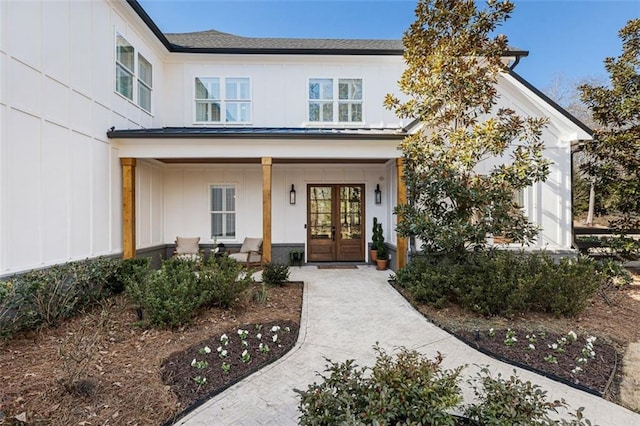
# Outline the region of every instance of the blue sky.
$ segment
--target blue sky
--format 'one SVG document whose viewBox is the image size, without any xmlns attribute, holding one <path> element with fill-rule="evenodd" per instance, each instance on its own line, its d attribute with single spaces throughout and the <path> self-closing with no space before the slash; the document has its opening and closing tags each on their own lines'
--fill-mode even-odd
<svg viewBox="0 0 640 426">
<path fill-rule="evenodd" d="M 388 39 L 401 38 L 403 32 L 413 20 L 416 1 L 398 0 L 372 0 L 366 1 L 344 0 L 232 0 L 139 0 L 143 7 L 163 32 L 188 32 L 212 29 L 248 37 L 345 38 L 373 38 Z M 606 76 L 602 60 L 608 56 L 618 56 L 621 44 L 616 32 L 630 19 L 640 18 L 640 0 L 605 0 L 601 1 L 577 0 L 515 0 L 515 10 L 510 19 L 499 30 L 508 36 L 510 45 L 529 51 L 529 56 L 522 59 L 516 70 L 521 75 L 542 90 L 548 88 L 555 76 L 560 75 L 567 83 L 589 77 Z"/>
</svg>

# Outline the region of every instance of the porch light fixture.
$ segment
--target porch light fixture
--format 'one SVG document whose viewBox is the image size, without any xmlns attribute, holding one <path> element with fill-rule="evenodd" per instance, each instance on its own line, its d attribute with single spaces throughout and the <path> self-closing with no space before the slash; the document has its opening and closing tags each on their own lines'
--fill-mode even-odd
<svg viewBox="0 0 640 426">
<path fill-rule="evenodd" d="M 375 204 L 381 204 L 382 202 L 381 190 L 380 189 L 379 184 L 376 185 L 375 194 Z"/>
<path fill-rule="evenodd" d="M 295 205 L 296 203 L 296 192 L 294 186 L 292 183 L 290 193 L 290 197 L 289 201 L 291 205 Z"/>
</svg>

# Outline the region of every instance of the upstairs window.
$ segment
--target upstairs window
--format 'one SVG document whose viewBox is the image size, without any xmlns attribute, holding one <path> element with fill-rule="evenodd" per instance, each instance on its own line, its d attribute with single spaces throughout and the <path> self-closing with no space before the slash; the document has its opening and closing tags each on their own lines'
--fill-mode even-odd
<svg viewBox="0 0 640 426">
<path fill-rule="evenodd" d="M 320 122 L 333 122 L 333 101 L 334 97 L 333 90 L 333 79 L 311 79 L 309 82 L 309 121 Z"/>
<path fill-rule="evenodd" d="M 235 238 L 236 234 L 236 213 L 235 208 L 236 188 L 232 185 L 213 185 L 210 187 L 211 205 L 211 233 L 212 239 L 219 238 Z"/>
<path fill-rule="evenodd" d="M 245 78 L 196 77 L 195 80 L 195 122 L 232 123 L 247 123 L 251 121 L 251 101 L 250 78 Z M 224 116 L 221 114 L 224 110 Z"/>
<path fill-rule="evenodd" d="M 128 43 L 126 39 L 117 33 L 116 42 L 116 92 L 133 102 L 136 101 L 138 106 L 151 113 L 151 102 L 153 71 L 152 64 L 140 54 L 136 54 L 134 47 Z"/>
<path fill-rule="evenodd" d="M 134 48 L 119 34 L 117 35 L 116 50 L 116 91 L 133 102 L 133 85 L 135 65 L 134 63 L 135 59 Z"/>
<path fill-rule="evenodd" d="M 218 78 L 195 78 L 196 121 L 201 122 L 221 122 L 221 117 L 220 113 L 221 109 L 220 89 Z"/>
<path fill-rule="evenodd" d="M 140 53 L 138 56 L 138 105 L 146 111 L 151 111 L 152 74 L 152 66 Z"/>
<path fill-rule="evenodd" d="M 310 122 L 362 122 L 362 102 L 363 98 L 362 79 L 326 79 L 314 78 L 309 80 L 308 101 L 308 116 Z"/>
<path fill-rule="evenodd" d="M 343 122 L 362 122 L 362 79 L 340 79 L 338 83 L 338 121 Z"/>
</svg>

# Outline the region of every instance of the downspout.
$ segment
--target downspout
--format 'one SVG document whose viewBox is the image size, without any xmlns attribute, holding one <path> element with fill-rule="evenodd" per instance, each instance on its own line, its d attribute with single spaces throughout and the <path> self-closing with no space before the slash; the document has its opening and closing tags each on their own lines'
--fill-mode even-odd
<svg viewBox="0 0 640 426">
<path fill-rule="evenodd" d="M 516 55 L 514 62 L 509 66 L 509 70 L 514 70 L 517 65 L 519 64 L 521 57 L 521 55 Z"/>
</svg>

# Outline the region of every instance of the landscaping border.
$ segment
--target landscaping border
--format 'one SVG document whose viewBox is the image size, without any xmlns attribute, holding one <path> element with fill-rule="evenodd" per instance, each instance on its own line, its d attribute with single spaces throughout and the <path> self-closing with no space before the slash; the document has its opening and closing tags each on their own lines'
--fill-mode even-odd
<svg viewBox="0 0 640 426">
<path fill-rule="evenodd" d="M 277 361 L 280 360 L 292 351 L 297 345 L 300 338 L 300 332 L 302 328 L 298 322 L 297 329 L 297 336 L 290 347 L 279 357 L 269 360 L 263 364 L 257 369 L 240 376 L 232 380 L 219 388 L 209 392 L 163 423 L 162 426 L 172 426 L 187 415 L 213 398 L 236 384 Z M 252 323 L 247 323 L 234 328 L 249 328 L 256 324 Z"/>
<path fill-rule="evenodd" d="M 603 398 L 609 390 L 617 372 L 618 360 L 618 354 L 614 347 L 607 343 L 603 343 L 609 346 L 613 349 L 614 357 L 614 366 L 608 380 L 604 390 L 601 392 L 597 390 L 580 384 L 574 383 L 564 378 L 551 373 L 546 372 L 510 359 L 483 348 L 475 342 L 469 340 L 448 328 L 436 320 L 426 317 L 416 306 L 413 301 L 405 297 L 400 288 L 396 284 L 395 280 L 390 279 L 388 282 L 398 293 L 426 319 L 430 322 L 470 347 L 499 361 L 504 362 L 515 367 L 523 369 L 538 374 L 542 376 L 596 396 Z"/>
</svg>

